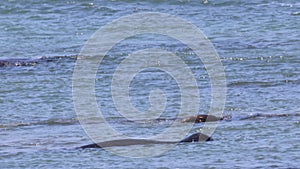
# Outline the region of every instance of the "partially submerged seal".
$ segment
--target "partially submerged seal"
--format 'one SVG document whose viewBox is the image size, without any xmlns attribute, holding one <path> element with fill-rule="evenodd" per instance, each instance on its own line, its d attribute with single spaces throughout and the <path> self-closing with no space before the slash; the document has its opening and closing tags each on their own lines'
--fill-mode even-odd
<svg viewBox="0 0 300 169">
<path fill-rule="evenodd" d="M 188 117 L 183 119 L 182 122 L 193 122 L 197 123 L 206 122 L 211 122 L 216 121 L 223 120 L 223 117 L 218 117 L 211 115 L 202 114 L 198 114 L 198 115 Z"/>
<path fill-rule="evenodd" d="M 214 140 L 210 137 L 204 134 L 197 132 L 199 133 L 195 133 L 182 140 L 178 142 L 174 141 L 159 141 L 155 140 L 139 139 L 124 139 L 108 141 L 97 143 L 95 143 L 79 147 L 80 148 L 84 149 L 89 148 L 100 148 L 118 146 L 123 146 L 138 145 L 157 144 L 173 144 L 187 142 L 193 142 L 206 141 L 210 141 Z"/>
</svg>

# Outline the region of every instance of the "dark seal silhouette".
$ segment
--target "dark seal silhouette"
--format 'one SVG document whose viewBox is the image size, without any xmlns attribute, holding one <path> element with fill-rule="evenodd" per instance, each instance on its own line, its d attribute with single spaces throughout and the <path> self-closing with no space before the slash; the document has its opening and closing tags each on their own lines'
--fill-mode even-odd
<svg viewBox="0 0 300 169">
<path fill-rule="evenodd" d="M 197 114 L 199 115 L 191 116 L 190 116 L 186 118 L 182 119 L 182 122 L 192 122 L 196 123 L 207 122 L 211 122 L 216 121 L 223 120 L 223 117 L 218 117 L 211 115 L 201 114 Z"/>
<path fill-rule="evenodd" d="M 195 133 L 178 142 L 174 141 L 161 141 L 142 139 L 124 139 L 108 141 L 97 143 L 87 145 L 79 147 L 80 148 L 84 149 L 89 148 L 100 148 L 116 146 L 123 146 L 138 145 L 157 144 L 172 144 L 188 142 L 210 141 L 214 140 L 210 137 L 204 134 L 200 133 Z"/>
</svg>

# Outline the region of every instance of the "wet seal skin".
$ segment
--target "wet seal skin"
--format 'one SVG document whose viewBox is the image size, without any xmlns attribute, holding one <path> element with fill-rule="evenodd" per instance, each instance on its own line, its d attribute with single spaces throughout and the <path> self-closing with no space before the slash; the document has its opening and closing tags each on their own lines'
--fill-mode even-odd
<svg viewBox="0 0 300 169">
<path fill-rule="evenodd" d="M 192 122 L 197 123 L 206 122 L 210 122 L 222 120 L 225 118 L 222 117 L 218 117 L 211 115 L 202 114 L 198 114 L 198 115 L 188 117 L 183 119 L 182 122 Z"/>
<path fill-rule="evenodd" d="M 161 141 L 142 139 L 124 139 L 108 141 L 97 143 L 87 145 L 79 147 L 79 148 L 83 149 L 90 148 L 100 148 L 118 146 L 123 146 L 138 145 L 157 144 L 172 144 L 188 142 L 210 141 L 212 141 L 214 140 L 210 137 L 204 134 L 198 132 L 193 134 L 178 142 L 174 141 Z"/>
</svg>

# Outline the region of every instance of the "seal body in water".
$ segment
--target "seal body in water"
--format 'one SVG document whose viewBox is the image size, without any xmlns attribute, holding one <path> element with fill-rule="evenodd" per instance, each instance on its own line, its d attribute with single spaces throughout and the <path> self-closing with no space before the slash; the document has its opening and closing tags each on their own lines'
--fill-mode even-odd
<svg viewBox="0 0 300 169">
<path fill-rule="evenodd" d="M 178 142 L 174 141 L 161 141 L 142 139 L 124 139 L 108 141 L 97 143 L 87 145 L 79 147 L 80 148 L 84 149 L 87 148 L 99 148 L 117 146 L 123 146 L 138 145 L 157 144 L 173 144 L 187 142 L 193 142 L 206 141 L 210 141 L 214 140 L 210 137 L 204 134 L 200 133 L 195 133 Z"/>
<path fill-rule="evenodd" d="M 183 119 L 182 122 L 196 122 L 194 123 L 209 122 L 223 120 L 223 118 L 222 117 L 218 117 L 211 115 L 202 114 L 198 114 L 198 115 L 188 117 Z"/>
</svg>

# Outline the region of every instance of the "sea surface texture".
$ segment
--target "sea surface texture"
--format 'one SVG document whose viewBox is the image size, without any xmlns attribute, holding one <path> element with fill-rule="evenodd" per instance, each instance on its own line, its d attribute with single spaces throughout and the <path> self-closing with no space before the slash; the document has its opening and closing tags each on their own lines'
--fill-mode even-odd
<svg viewBox="0 0 300 169">
<path fill-rule="evenodd" d="M 271 1 L 261 0 L 246 1 L 242 0 L 151 0 L 142 1 L 128 0 L 101 0 L 63 1 L 45 0 L 35 1 L 1 0 L 0 7 L 0 168 L 163 168 L 299 168 L 300 158 L 300 2 L 296 0 L 275 0 Z M 223 115 L 227 118 L 219 123 L 212 136 L 214 141 L 202 143 L 181 143 L 161 155 L 142 158 L 133 158 L 121 156 L 117 153 L 100 149 L 78 149 L 76 148 L 93 142 L 79 123 L 73 100 L 73 75 L 81 50 L 93 34 L 102 27 L 121 17 L 142 12 L 154 12 L 167 14 L 178 17 L 192 24 L 202 31 L 213 45 L 223 66 L 226 80 L 226 98 Z M 147 111 L 155 103 L 166 102 L 162 112 L 158 113 L 160 120 L 130 121 L 119 112 L 112 96 L 113 74 L 130 54 L 145 49 L 159 49 L 173 53 L 186 63 L 196 81 L 199 91 L 188 96 L 200 95 L 199 105 L 197 113 L 209 113 L 212 99 L 211 94 L 212 88 L 210 76 L 206 70 L 207 66 L 199 58 L 188 46 L 173 38 L 150 33 L 137 35 L 118 42 L 104 57 L 94 78 L 96 102 L 107 122 L 114 129 L 128 136 L 138 138 L 147 138 L 162 132 L 173 124 L 182 107 L 181 87 L 175 77 L 182 72 L 167 72 L 155 67 L 142 69 L 132 78 L 129 87 L 123 88 L 129 92 L 131 106 L 142 112 Z M 119 148 L 120 151 L 148 148 L 155 154 L 160 145 L 140 145 Z M 203 124 L 195 124 L 191 129 L 189 134 L 201 131 Z M 163 98 L 150 97 L 156 93 L 164 92 Z M 177 67 L 176 63 L 169 62 L 172 67 Z M 175 133 L 169 133 L 171 141 Z M 131 74 L 127 68 L 123 72 Z M 122 29 L 111 30 L 122 32 Z M 136 60 L 138 64 L 144 60 Z"/>
</svg>

